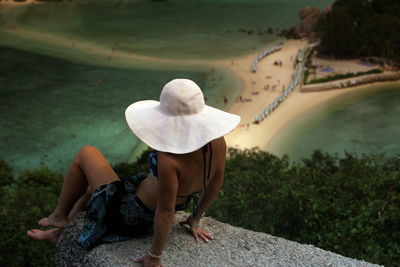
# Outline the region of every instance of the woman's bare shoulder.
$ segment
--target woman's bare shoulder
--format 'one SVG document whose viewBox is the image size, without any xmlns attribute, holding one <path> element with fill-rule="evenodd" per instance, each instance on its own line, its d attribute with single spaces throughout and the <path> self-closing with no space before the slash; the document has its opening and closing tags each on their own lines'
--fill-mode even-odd
<svg viewBox="0 0 400 267">
<path fill-rule="evenodd" d="M 226 150 L 227 148 L 226 143 L 224 137 L 220 137 L 220 138 L 213 140 L 211 143 L 213 149 L 213 153 L 215 150 L 215 154 L 218 156 L 219 155 L 222 159 L 222 157 L 225 158 L 226 154 Z"/>
<path fill-rule="evenodd" d="M 211 143 L 214 147 L 215 146 L 223 148 L 227 146 L 226 145 L 225 139 L 222 135 L 222 137 L 212 140 Z"/>
<path fill-rule="evenodd" d="M 175 169 L 177 168 L 179 164 L 178 165 L 176 154 L 168 153 L 170 152 L 165 152 L 157 151 L 157 164 L 159 168 L 161 167 L 165 167 Z"/>
</svg>

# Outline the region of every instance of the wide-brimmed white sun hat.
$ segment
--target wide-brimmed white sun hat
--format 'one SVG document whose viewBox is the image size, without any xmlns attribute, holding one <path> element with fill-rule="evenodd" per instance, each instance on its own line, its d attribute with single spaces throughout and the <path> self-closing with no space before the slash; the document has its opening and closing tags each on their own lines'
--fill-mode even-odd
<svg viewBox="0 0 400 267">
<path fill-rule="evenodd" d="M 125 114 L 128 125 L 135 135 L 151 148 L 160 151 L 181 154 L 192 152 L 202 147 L 209 142 L 225 135 L 234 129 L 240 123 L 240 117 L 209 106 L 205 104 L 203 93 L 196 83 L 187 79 L 174 79 L 166 84 L 163 88 L 160 97 L 160 101 L 149 100 L 136 102 L 132 104 L 126 109 Z"/>
</svg>

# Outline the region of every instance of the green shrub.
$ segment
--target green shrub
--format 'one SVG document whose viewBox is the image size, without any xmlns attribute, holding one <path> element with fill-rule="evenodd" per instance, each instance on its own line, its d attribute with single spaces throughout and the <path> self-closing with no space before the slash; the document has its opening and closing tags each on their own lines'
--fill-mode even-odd
<svg viewBox="0 0 400 267">
<path fill-rule="evenodd" d="M 307 83 L 310 73 L 308 69 L 306 69 L 304 73 L 304 77 L 303 84 L 307 84 Z"/>
<path fill-rule="evenodd" d="M 258 149 L 244 150 L 229 149 L 226 165 L 225 182 L 220 194 L 207 215 L 234 225 L 317 246 L 350 257 L 395 267 L 400 260 L 400 170 L 400 156 L 389 158 L 379 155 L 365 155 L 360 158 L 348 153 L 343 159 L 317 151 L 300 163 L 292 164 L 286 156 L 280 158 Z M 1 229 L 0 244 L 1 253 L 0 266 L 53 266 L 55 250 L 52 246 L 32 240 L 26 236 L 26 230 L 36 227 L 37 220 L 51 212 L 56 203 L 62 180 L 62 176 L 45 168 L 24 172 L 14 179 L 9 165 L 0 160 L 0 177 L 2 193 L 0 197 L 0 225 Z M 122 177 L 148 170 L 148 155 L 149 151 L 145 151 L 136 163 L 115 165 L 116 172 Z"/>
<path fill-rule="evenodd" d="M 339 74 L 326 77 L 327 78 L 321 78 L 312 80 L 307 84 L 312 84 L 328 82 L 338 80 L 350 78 L 354 77 L 359 76 L 370 74 L 374 74 L 381 73 L 384 71 L 380 69 L 373 69 L 368 71 L 362 72 L 357 72 L 355 73 L 351 72 L 343 74 Z M 306 83 L 306 79 L 305 78 L 304 83 Z"/>
<path fill-rule="evenodd" d="M 55 248 L 42 242 L 38 242 L 33 240 L 26 235 L 27 230 L 37 227 L 37 221 L 51 212 L 55 206 L 62 179 L 61 175 L 53 172 L 45 168 L 33 171 L 27 171 L 21 174 L 12 183 L 2 187 L 3 192 L 0 198 L 0 227 L 1 231 L 0 244 L 1 253 L 0 266 L 54 266 L 54 258 Z M 11 174 L 8 172 L 1 172 L 1 179 L 2 181 Z"/>
<path fill-rule="evenodd" d="M 315 52 L 314 48 L 311 48 L 311 49 L 308 53 L 306 57 L 305 67 L 308 68 L 313 68 L 312 62 L 312 58 Z"/>
<path fill-rule="evenodd" d="M 329 11 L 323 13 L 317 23 L 317 31 L 320 42 L 318 47 L 319 53 L 341 58 L 378 57 L 398 65 L 400 61 L 400 45 L 399 38 L 400 24 L 398 20 L 400 12 L 400 3 L 396 0 L 371 0 L 367 1 L 353 0 L 335 0 Z"/>
<path fill-rule="evenodd" d="M 13 178 L 12 169 L 10 165 L 6 162 L 4 160 L 0 160 L 0 188 L 2 188 L 11 185 L 13 182 Z"/>
<path fill-rule="evenodd" d="M 63 179 L 62 175 L 44 168 L 26 171 L 14 178 L 11 166 L 6 162 L 0 159 L 0 227 L 1 231 L 0 238 L 0 247 L 1 253 L 0 262 L 0 266 L 54 266 L 54 262 L 55 248 L 51 245 L 33 240 L 26 235 L 27 230 L 38 228 L 37 222 L 39 219 L 48 215 L 53 211 L 57 201 Z M 136 163 L 131 164 L 123 163 L 118 164 L 114 167 L 119 176 L 123 177 L 143 171 L 147 171 L 148 167 L 147 159 L 150 150 L 146 150 L 141 156 Z"/>
<path fill-rule="evenodd" d="M 148 160 L 151 149 L 148 149 L 143 152 L 142 153 L 140 157 L 133 163 L 119 163 L 113 166 L 113 168 L 121 179 L 122 178 L 129 176 L 133 174 L 137 174 L 141 172 L 148 172 L 149 170 L 149 164 Z"/>
<path fill-rule="evenodd" d="M 255 150 L 238 151 L 230 149 L 223 190 L 210 210 L 209 215 L 233 225 L 267 233 L 303 243 L 311 244 L 350 257 L 391 266 L 400 261 L 400 186 L 400 156 L 389 159 L 378 156 L 365 156 L 358 158 L 349 153 L 342 159 L 316 151 L 310 159 L 306 159 L 300 164 L 289 164 L 288 157 L 278 158 L 266 152 Z"/>
</svg>

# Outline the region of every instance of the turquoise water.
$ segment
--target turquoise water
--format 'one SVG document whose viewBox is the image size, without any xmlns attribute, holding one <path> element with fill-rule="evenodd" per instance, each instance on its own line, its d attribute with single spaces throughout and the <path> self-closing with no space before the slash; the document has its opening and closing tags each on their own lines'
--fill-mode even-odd
<svg viewBox="0 0 400 267">
<path fill-rule="evenodd" d="M 210 59 L 239 56 L 281 41 L 276 34 L 281 29 L 296 23 L 298 9 L 308 5 L 326 6 L 330 1 L 324 0 L 297 1 L 287 0 L 221 0 L 217 1 L 203 0 L 192 1 L 174 0 L 155 2 L 146 0 L 116 1 L 81 0 L 56 3 L 48 3 L 9 8 L 0 5 L 0 21 L 5 23 L 0 23 L 0 128 L 0 157 L 10 161 L 16 171 L 46 165 L 55 170 L 65 171 L 68 163 L 76 151 L 83 145 L 97 145 L 112 163 L 129 160 L 142 144 L 130 132 L 125 123 L 123 112 L 128 104 L 140 99 L 157 99 L 164 83 L 179 76 L 193 79 L 203 88 L 208 104 L 224 109 L 230 106 L 222 103 L 222 95 L 227 96 L 230 104 L 241 91 L 241 82 L 226 69 L 217 69 L 206 62 Z M 108 54 L 112 55 L 112 50 L 175 60 L 170 62 L 146 62 L 140 59 L 118 58 L 107 60 Z M 43 38 L 33 39 L 27 34 L 18 34 L 21 29 L 51 35 L 59 38 L 54 40 Z M 106 49 L 106 53 L 96 53 L 94 48 Z M 269 34 L 264 31 L 271 27 L 275 33 Z M 201 59 L 200 63 L 191 63 L 190 59 Z M 181 59 L 187 61 L 175 63 Z"/>
<path fill-rule="evenodd" d="M 319 149 L 339 155 L 343 155 L 345 151 L 355 153 L 359 155 L 366 153 L 369 154 L 378 154 L 383 153 L 389 156 L 400 154 L 400 84 L 395 85 L 382 86 L 366 92 L 358 92 L 343 96 L 333 101 L 315 108 L 291 122 L 277 133 L 269 149 L 272 153 L 280 155 L 287 154 L 293 160 L 298 161 L 309 156 L 314 149 Z"/>
<path fill-rule="evenodd" d="M 139 142 L 126 125 L 124 114 L 125 108 L 132 102 L 145 99 L 158 99 L 162 86 L 171 79 L 178 77 L 185 77 L 193 80 L 201 86 L 209 104 L 223 108 L 221 94 L 230 94 L 225 88 L 234 87 L 227 74 L 212 70 L 200 72 L 171 70 L 167 71 L 127 69 L 87 66 L 11 48 L 0 48 L 0 115 L 0 158 L 5 158 L 18 170 L 37 167 L 43 164 L 55 169 L 64 171 L 76 151 L 83 145 L 94 145 L 100 148 L 111 162 L 115 163 L 128 160 Z M 217 81 L 221 88 L 213 88 Z"/>
<path fill-rule="evenodd" d="M 237 56 L 262 47 L 271 42 L 277 42 L 276 32 L 283 28 L 296 24 L 298 19 L 297 13 L 300 8 L 311 5 L 325 6 L 332 1 L 324 0 L 295 1 L 291 0 L 198 0 L 194 1 L 180 0 L 170 0 L 163 2 L 156 2 L 147 0 L 115 1 L 81 0 L 35 5 L 29 5 L 19 8 L 0 10 L 0 15 L 10 21 L 6 26 L 15 25 L 29 27 L 42 32 L 48 32 L 68 36 L 72 39 L 82 40 L 112 48 L 131 51 L 144 55 L 185 58 L 216 58 Z M 271 27 L 275 33 L 269 34 L 264 31 Z M 21 45 L 15 42 L 15 46 Z"/>
</svg>

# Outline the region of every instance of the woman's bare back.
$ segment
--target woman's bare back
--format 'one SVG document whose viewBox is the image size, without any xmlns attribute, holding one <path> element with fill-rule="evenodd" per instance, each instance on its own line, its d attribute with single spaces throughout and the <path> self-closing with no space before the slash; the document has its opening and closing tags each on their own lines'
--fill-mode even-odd
<svg viewBox="0 0 400 267">
<path fill-rule="evenodd" d="M 215 176 L 216 170 L 224 168 L 226 151 L 226 144 L 224 138 L 222 137 L 210 142 L 206 147 L 206 153 L 202 148 L 193 152 L 185 154 L 177 154 L 158 152 L 158 158 L 172 163 L 171 165 L 177 166 L 178 191 L 177 192 L 176 205 L 182 204 L 186 202 L 189 196 L 204 189 L 204 184 L 208 184 Z M 157 188 L 158 180 L 150 173 L 147 178 L 141 182 L 136 193 L 143 203 L 154 210 L 157 203 Z M 162 180 L 162 177 L 157 178 Z M 207 176 L 210 171 L 209 177 Z"/>
</svg>

